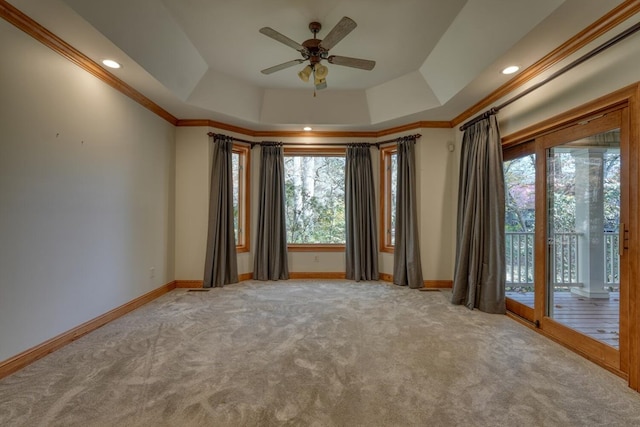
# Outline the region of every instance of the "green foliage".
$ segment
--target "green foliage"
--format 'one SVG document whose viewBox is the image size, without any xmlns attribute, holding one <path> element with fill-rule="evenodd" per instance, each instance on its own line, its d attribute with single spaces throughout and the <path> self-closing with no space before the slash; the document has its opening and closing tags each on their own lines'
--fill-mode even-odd
<svg viewBox="0 0 640 427">
<path fill-rule="evenodd" d="M 285 156 L 285 189 L 286 205 L 287 239 L 288 243 L 299 244 L 345 244 L 345 157 L 297 156 Z"/>
</svg>

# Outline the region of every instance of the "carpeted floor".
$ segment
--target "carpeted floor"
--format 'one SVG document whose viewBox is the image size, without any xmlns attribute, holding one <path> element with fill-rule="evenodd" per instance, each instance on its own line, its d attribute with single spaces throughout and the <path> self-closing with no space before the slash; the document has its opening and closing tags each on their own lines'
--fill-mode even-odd
<svg viewBox="0 0 640 427">
<path fill-rule="evenodd" d="M 175 290 L 0 381 L 0 426 L 499 426 L 640 426 L 640 395 L 628 388 L 625 381 L 508 318 L 450 305 L 450 292 L 421 292 L 383 283 L 308 280 L 277 282 L 245 282 L 205 292 Z"/>
</svg>

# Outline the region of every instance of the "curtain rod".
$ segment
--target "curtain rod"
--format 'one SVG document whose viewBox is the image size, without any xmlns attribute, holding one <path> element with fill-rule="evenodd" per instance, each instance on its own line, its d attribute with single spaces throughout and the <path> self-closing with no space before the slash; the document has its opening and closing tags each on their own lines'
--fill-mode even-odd
<svg viewBox="0 0 640 427">
<path fill-rule="evenodd" d="M 464 123 L 459 129 L 462 132 L 472 125 L 488 117 L 497 113 L 502 109 L 565 73 L 609 48 L 640 30 L 640 22 L 639 22 L 590 51 L 559 70 L 540 82 L 532 86 L 501 104 L 486 111 L 482 114 Z"/>
<path fill-rule="evenodd" d="M 254 142 L 238 138 L 232 137 L 231 138 L 232 140 L 245 143 L 251 144 L 252 148 L 254 143 Z M 206 134 L 210 137 L 220 136 L 225 137 L 229 137 L 227 136 L 222 134 L 218 134 L 211 132 L 210 132 Z"/>
<path fill-rule="evenodd" d="M 421 137 L 421 133 L 412 135 L 386 140 L 374 143 L 364 143 L 370 146 L 374 146 L 379 149 L 380 145 L 383 144 L 397 141 L 398 139 L 405 138 L 413 138 L 417 139 Z M 355 144 L 364 144 L 362 143 L 324 143 L 320 144 L 314 144 L 312 145 L 333 146 L 347 146 Z M 256 145 L 262 145 L 262 142 L 254 142 L 238 138 L 231 137 L 232 140 L 240 142 L 249 143 L 252 149 Z M 291 143 L 281 143 L 282 145 L 289 146 L 293 145 L 298 146 L 305 145 L 309 145 L 311 144 Z M 227 135 L 217 134 L 210 131 L 207 135 L 211 137 L 220 136 L 225 136 Z"/>
</svg>

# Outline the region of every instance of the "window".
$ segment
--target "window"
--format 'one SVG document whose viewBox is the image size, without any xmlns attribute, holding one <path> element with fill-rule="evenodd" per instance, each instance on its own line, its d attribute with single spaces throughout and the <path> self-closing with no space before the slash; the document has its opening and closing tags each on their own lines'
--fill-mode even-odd
<svg viewBox="0 0 640 427">
<path fill-rule="evenodd" d="M 291 250 L 344 250 L 345 239 L 345 149 L 287 148 L 284 153 L 286 218 L 287 224 L 287 241 Z"/>
<path fill-rule="evenodd" d="M 232 168 L 233 190 L 234 228 L 236 239 L 236 248 L 237 252 L 249 252 L 249 197 L 250 193 L 249 186 L 250 156 L 250 149 L 247 145 L 234 144 L 232 152 Z"/>
<path fill-rule="evenodd" d="M 381 224 L 380 228 L 381 242 L 381 251 L 386 252 L 393 252 L 395 244 L 395 229 L 397 174 L 397 145 L 391 145 L 380 149 L 381 163 L 380 169 L 381 173 L 381 201 L 382 205 L 381 210 Z"/>
</svg>

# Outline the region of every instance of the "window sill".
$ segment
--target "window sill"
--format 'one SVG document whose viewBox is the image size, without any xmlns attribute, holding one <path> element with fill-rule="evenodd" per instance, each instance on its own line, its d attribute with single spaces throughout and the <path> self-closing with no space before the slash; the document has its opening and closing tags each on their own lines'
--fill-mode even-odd
<svg viewBox="0 0 640 427">
<path fill-rule="evenodd" d="M 289 252 L 345 252 L 345 244 L 289 244 L 287 247 Z"/>
</svg>

